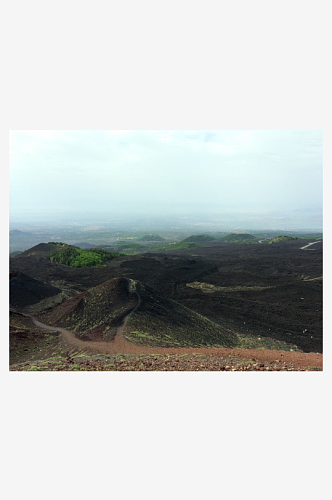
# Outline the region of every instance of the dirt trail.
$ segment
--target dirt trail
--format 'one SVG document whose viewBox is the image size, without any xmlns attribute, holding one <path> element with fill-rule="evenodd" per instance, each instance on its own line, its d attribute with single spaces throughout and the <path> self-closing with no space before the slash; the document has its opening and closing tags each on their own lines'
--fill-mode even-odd
<svg viewBox="0 0 332 500">
<path fill-rule="evenodd" d="M 59 331 L 68 345 L 91 354 L 106 354 L 110 355 L 121 354 L 132 354 L 136 355 L 147 354 L 194 354 L 192 353 L 207 354 L 224 358 L 224 357 L 235 356 L 242 359 L 250 359 L 260 361 L 275 361 L 277 360 L 292 364 L 299 367 L 315 366 L 321 368 L 323 367 L 323 358 L 322 354 L 316 353 L 299 353 L 284 351 L 277 351 L 261 349 L 256 350 L 223 348 L 175 348 L 148 347 L 133 344 L 127 341 L 124 336 L 124 332 L 128 321 L 141 304 L 141 298 L 139 293 L 136 289 L 136 282 L 128 278 L 128 283 L 129 291 L 137 296 L 137 304 L 125 318 L 121 326 L 116 329 L 116 335 L 114 340 L 108 342 L 86 341 L 77 338 L 74 333 L 61 327 L 56 327 L 43 324 L 31 315 L 31 319 L 37 327 L 53 331 Z"/>
<path fill-rule="evenodd" d="M 141 346 L 130 343 L 124 338 L 123 332 L 130 315 L 133 314 L 140 304 L 140 297 L 136 290 L 132 291 L 137 294 L 138 302 L 137 306 L 130 312 L 122 326 L 118 328 L 117 334 L 114 340 L 109 342 L 102 342 L 84 341 L 79 339 L 71 332 L 63 328 L 46 325 L 31 316 L 31 319 L 36 326 L 48 330 L 60 332 L 68 345 L 91 354 L 106 354 L 110 355 L 123 354 L 133 354 L 137 355 L 146 354 L 191 354 L 195 353 L 204 354 L 208 354 L 223 358 L 231 356 L 235 356 L 242 359 L 250 359 L 260 361 L 274 361 L 278 360 L 287 363 L 291 363 L 295 366 L 302 367 L 315 366 L 321 368 L 323 367 L 323 358 L 322 354 L 312 353 L 296 353 L 284 351 L 276 351 L 259 349 L 259 350 L 208 348 L 162 348 L 158 347 L 154 348 Z"/>
</svg>

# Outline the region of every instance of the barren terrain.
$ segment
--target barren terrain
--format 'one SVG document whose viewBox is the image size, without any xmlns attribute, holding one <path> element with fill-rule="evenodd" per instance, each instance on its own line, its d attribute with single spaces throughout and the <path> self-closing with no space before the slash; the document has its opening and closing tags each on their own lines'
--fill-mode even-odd
<svg viewBox="0 0 332 500">
<path fill-rule="evenodd" d="M 52 286 L 40 300 L 33 303 L 23 299 L 21 305 L 16 301 L 11 313 L 10 370 L 156 370 L 291 370 L 322 370 L 322 241 L 305 248 L 309 240 L 296 240 L 267 245 L 223 244 L 211 243 L 205 247 L 172 252 L 120 257 L 102 267 L 76 269 L 50 262 L 44 257 L 52 245 L 42 244 L 11 259 L 11 269 Z M 115 278 L 119 290 L 113 292 L 105 283 Z M 42 329 L 31 322 L 31 315 L 43 323 Z M 137 284 L 137 289 L 123 287 L 125 282 Z M 104 298 L 106 292 L 108 298 L 98 302 L 98 294 Z M 60 291 L 54 295 L 55 287 Z"/>
</svg>

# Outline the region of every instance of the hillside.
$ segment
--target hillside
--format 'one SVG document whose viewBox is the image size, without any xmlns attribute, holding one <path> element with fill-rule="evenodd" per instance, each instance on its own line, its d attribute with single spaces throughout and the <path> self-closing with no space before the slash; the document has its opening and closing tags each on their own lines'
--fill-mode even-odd
<svg viewBox="0 0 332 500">
<path fill-rule="evenodd" d="M 113 278 L 122 277 L 142 282 L 154 289 L 162 296 L 186 307 L 248 339 L 249 345 L 254 340 L 257 347 L 274 348 L 276 340 L 282 342 L 285 350 L 290 351 L 295 345 L 306 353 L 322 351 L 322 239 L 314 245 L 315 251 L 305 251 L 300 248 L 307 244 L 308 240 L 297 240 L 276 244 L 218 244 L 171 252 L 119 257 L 108 262 L 103 266 L 77 268 L 58 264 L 46 259 L 45 255 L 57 246 L 53 244 L 40 244 L 10 259 L 11 266 L 16 270 L 61 289 L 65 298 L 87 290 Z M 37 314 L 35 306 L 30 306 L 32 316 Z M 52 298 L 47 300 L 47 307 L 55 304 Z M 198 282 L 200 287 L 191 287 Z"/>
<path fill-rule="evenodd" d="M 41 360 L 53 358 L 55 354 L 62 356 L 66 353 L 61 350 L 61 341 L 59 333 L 54 331 L 52 332 L 35 327 L 32 322 L 29 316 L 25 314 L 10 308 L 9 321 L 9 354 L 10 366 L 14 363 L 24 363 L 24 371 L 27 365 L 32 365 L 36 362 L 41 362 Z"/>
<path fill-rule="evenodd" d="M 17 308 L 23 308 L 30 305 L 35 304 L 46 298 L 54 296 L 60 293 L 60 289 L 32 278 L 23 273 L 17 271 L 12 268 L 9 275 L 10 287 L 10 305 L 11 305 Z"/>
<path fill-rule="evenodd" d="M 126 329 L 126 338 L 132 342 L 139 344 L 151 346 L 168 347 L 176 346 L 181 347 L 210 347 L 214 346 L 225 347 L 234 347 L 238 341 L 237 336 L 231 331 L 220 326 L 204 317 L 172 300 L 165 298 L 158 294 L 155 290 L 141 282 L 134 282 L 136 291 L 140 299 L 140 304 L 138 308 L 129 320 Z"/>
<path fill-rule="evenodd" d="M 148 234 L 139 238 L 139 241 L 166 241 L 165 238 L 161 237 L 160 235 L 154 234 Z"/>
<path fill-rule="evenodd" d="M 171 347 L 207 347 L 211 346 L 230 347 L 237 345 L 237 338 L 235 334 L 227 330 L 172 300 L 163 297 L 157 294 L 155 290 L 139 282 L 122 278 L 115 278 L 79 294 L 50 311 L 38 316 L 41 322 L 54 326 L 60 326 L 74 332 L 78 338 L 85 340 L 110 341 L 114 339 L 118 328 L 122 326 L 129 313 L 133 312 L 128 321 L 125 332 L 126 338 L 131 342 L 148 346 Z"/>
<path fill-rule="evenodd" d="M 214 237 L 208 235 L 202 234 L 200 235 L 192 235 L 181 241 L 184 242 L 191 242 L 200 243 L 207 242 L 216 241 L 218 240 Z"/>
<path fill-rule="evenodd" d="M 276 339 L 258 338 L 250 335 L 244 336 L 235 332 L 229 328 L 216 323 L 201 315 L 174 301 L 161 296 L 152 288 L 138 281 L 121 278 L 115 278 L 79 294 L 63 303 L 54 307 L 51 311 L 42 313 L 38 317 L 41 323 L 64 328 L 75 333 L 76 337 L 83 340 L 110 342 L 123 336 L 132 344 L 151 347 L 164 348 L 180 347 L 185 348 L 244 348 L 251 349 L 259 348 L 284 350 L 290 348 L 294 351 L 299 351 L 296 345 L 289 345 Z"/>
<path fill-rule="evenodd" d="M 286 241 L 296 240 L 300 239 L 298 237 L 282 236 L 278 236 L 273 238 L 266 242 L 268 243 L 268 244 L 281 242 Z"/>
<path fill-rule="evenodd" d="M 47 253 L 57 248 L 57 244 L 53 243 L 40 243 L 26 250 L 15 256 L 15 260 L 20 259 L 24 259 L 28 257 L 34 256 L 36 258 L 45 257 Z"/>
<path fill-rule="evenodd" d="M 254 236 L 250 234 L 245 233 L 241 234 L 232 233 L 230 234 L 217 239 L 220 241 L 232 243 L 253 243 L 258 242 L 258 239 Z"/>
<path fill-rule="evenodd" d="M 121 325 L 124 319 L 135 306 L 137 302 L 136 297 L 129 291 L 128 280 L 121 278 L 115 278 L 81 293 L 61 304 L 56 306 L 51 310 L 38 316 L 45 323 L 54 326 L 60 326 L 75 332 L 77 337 L 86 340 L 108 341 L 114 339 L 116 332 L 116 328 Z"/>
<path fill-rule="evenodd" d="M 101 266 L 106 262 L 112 260 L 117 257 L 121 256 L 121 254 L 97 248 L 87 249 L 83 249 L 67 244 L 62 243 L 60 244 L 56 244 L 56 248 L 47 253 L 46 258 L 52 262 L 78 268 L 85 267 Z"/>
<path fill-rule="evenodd" d="M 9 255 L 10 259 L 12 257 L 14 257 L 19 254 L 23 252 L 21 251 L 13 251 L 15 252 L 11 252 Z"/>
</svg>

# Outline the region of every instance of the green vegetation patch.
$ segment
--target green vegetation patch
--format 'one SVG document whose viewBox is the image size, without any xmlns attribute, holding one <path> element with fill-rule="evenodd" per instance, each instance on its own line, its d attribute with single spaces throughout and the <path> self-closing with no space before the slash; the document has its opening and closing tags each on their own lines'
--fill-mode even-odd
<svg viewBox="0 0 332 500">
<path fill-rule="evenodd" d="M 218 240 L 214 237 L 208 235 L 202 234 L 200 235 L 192 235 L 181 241 L 184 242 L 193 242 L 197 243 L 204 242 L 216 241 Z"/>
<path fill-rule="evenodd" d="M 49 252 L 46 256 L 46 258 L 53 262 L 73 267 L 83 267 L 102 266 L 106 262 L 125 254 L 123 254 L 112 252 L 98 248 L 94 248 L 86 250 L 67 244 L 57 244 L 57 248 Z"/>
<path fill-rule="evenodd" d="M 232 233 L 230 234 L 217 239 L 219 240 L 217 241 L 222 241 L 232 243 L 256 243 L 260 240 L 251 234 L 245 233 L 240 234 Z"/>
<path fill-rule="evenodd" d="M 275 237 L 270 240 L 267 242 L 268 244 L 281 242 L 283 241 L 296 240 L 301 239 L 297 237 L 285 236 L 280 235 L 280 236 Z"/>
<path fill-rule="evenodd" d="M 260 349 L 275 350 L 295 352 L 303 352 L 297 345 L 286 342 L 268 337 L 258 335 L 248 334 L 244 334 L 238 333 L 238 347 L 242 349 Z"/>
<path fill-rule="evenodd" d="M 179 242 L 181 243 L 177 243 L 160 246 L 153 246 L 150 251 L 163 251 L 178 250 L 182 250 L 191 248 L 196 247 L 200 247 L 202 246 L 198 244 L 193 242 Z"/>
</svg>

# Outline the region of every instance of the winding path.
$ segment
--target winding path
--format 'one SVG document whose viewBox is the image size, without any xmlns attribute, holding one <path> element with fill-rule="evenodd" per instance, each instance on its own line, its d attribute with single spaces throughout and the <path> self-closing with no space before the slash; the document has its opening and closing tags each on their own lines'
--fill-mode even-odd
<svg viewBox="0 0 332 500">
<path fill-rule="evenodd" d="M 71 347 L 92 354 L 105 354 L 109 355 L 124 354 L 132 354 L 136 355 L 149 354 L 191 354 L 195 353 L 212 355 L 223 358 L 232 355 L 242 359 L 250 359 L 260 361 L 273 361 L 277 360 L 292 364 L 299 367 L 315 366 L 322 368 L 323 364 L 323 358 L 322 354 L 316 353 L 298 353 L 282 351 L 263 350 L 265 349 L 254 350 L 223 348 L 171 348 L 149 347 L 132 344 L 126 340 L 123 334 L 130 316 L 137 310 L 141 303 L 141 298 L 137 290 L 133 280 L 128 280 L 130 291 L 137 296 L 137 304 L 126 317 L 122 325 L 117 328 L 115 339 L 108 342 L 84 341 L 76 337 L 74 333 L 64 328 L 51 326 L 44 324 L 33 317 L 30 318 L 36 326 L 43 329 L 60 332 L 64 341 Z"/>
</svg>

